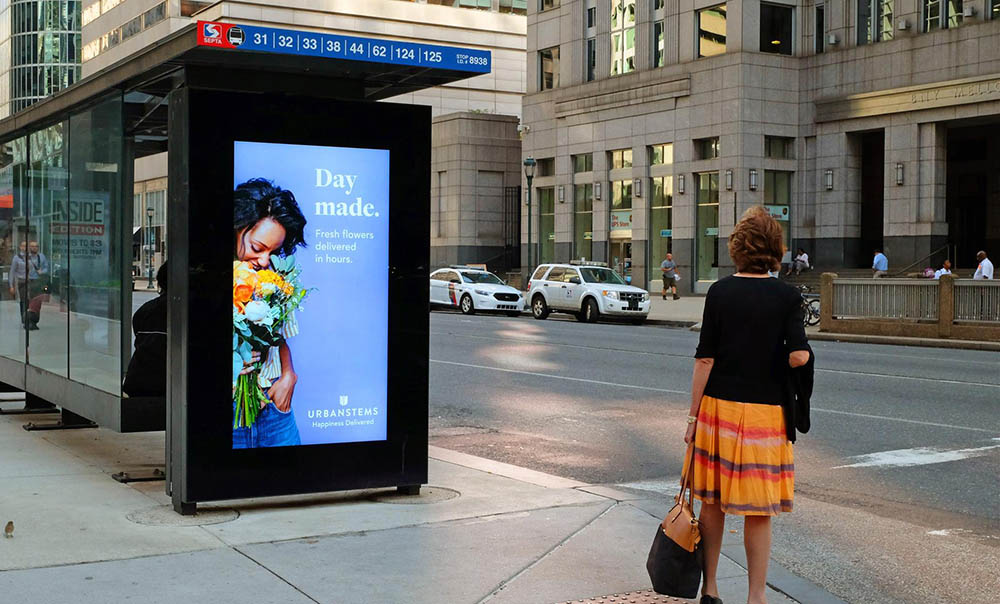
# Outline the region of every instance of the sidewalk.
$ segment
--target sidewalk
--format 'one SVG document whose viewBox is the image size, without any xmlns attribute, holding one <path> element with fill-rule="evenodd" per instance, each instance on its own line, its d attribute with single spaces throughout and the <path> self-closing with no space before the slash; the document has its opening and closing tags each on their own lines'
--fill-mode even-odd
<svg viewBox="0 0 1000 604">
<path fill-rule="evenodd" d="M 63 602 L 102 603 L 132 600 L 147 603 L 336 603 L 547 604 L 614 595 L 615 601 L 682 602 L 649 594 L 644 564 L 656 526 L 668 507 L 668 487 L 643 490 L 588 485 L 435 447 L 430 450 L 430 485 L 417 497 L 398 496 L 391 489 L 202 504 L 196 517 L 181 517 L 171 511 L 162 482 L 119 484 L 109 474 L 125 469 L 162 467 L 163 433 L 121 435 L 100 429 L 39 433 L 20 429 L 28 417 L 0 416 L 0 522 L 15 521 L 14 539 L 0 539 L 0 593 L 3 601 L 37 604 Z M 741 564 L 741 522 L 727 524 L 728 528 L 720 571 L 722 596 L 729 604 L 745 603 L 746 572 Z M 771 582 L 795 600 L 770 589 L 769 603 L 844 604 L 839 600 L 772 564 Z M 654 484 L 676 485 L 675 477 Z"/>
</svg>

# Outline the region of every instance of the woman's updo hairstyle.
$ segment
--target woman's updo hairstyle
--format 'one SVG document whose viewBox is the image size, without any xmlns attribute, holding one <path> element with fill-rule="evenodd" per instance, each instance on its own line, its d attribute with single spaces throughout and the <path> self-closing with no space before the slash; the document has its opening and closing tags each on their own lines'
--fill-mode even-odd
<svg viewBox="0 0 1000 604">
<path fill-rule="evenodd" d="M 286 235 L 282 246 L 279 250 L 282 256 L 291 255 L 297 246 L 305 246 L 304 231 L 306 220 L 298 205 L 292 192 L 278 187 L 272 182 L 262 178 L 256 178 L 245 182 L 237 186 L 234 191 L 234 232 L 238 234 L 267 218 L 275 220 L 285 229 Z"/>
<path fill-rule="evenodd" d="M 783 232 L 781 225 L 761 206 L 755 206 L 748 209 L 734 229 L 728 240 L 728 250 L 739 272 L 762 274 L 771 271 L 779 270 L 781 259 L 784 253 Z"/>
</svg>

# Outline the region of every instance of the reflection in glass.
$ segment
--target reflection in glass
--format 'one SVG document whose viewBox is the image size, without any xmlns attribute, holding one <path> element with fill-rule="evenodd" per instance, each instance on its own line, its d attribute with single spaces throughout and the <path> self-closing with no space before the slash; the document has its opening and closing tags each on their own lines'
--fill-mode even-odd
<svg viewBox="0 0 1000 604">
<path fill-rule="evenodd" d="M 27 141 L 23 137 L 3 144 L 0 148 L 0 271 L 3 277 L 3 285 L 0 289 L 0 356 L 24 362 L 26 352 L 26 333 L 23 322 L 19 290 L 23 290 L 23 286 L 15 276 L 11 268 L 22 242 L 27 250 L 28 203 L 27 184 Z"/>
<path fill-rule="evenodd" d="M 726 50 L 726 4 L 698 11 L 698 57 L 706 57 L 724 54 Z"/>
<path fill-rule="evenodd" d="M 697 183 L 696 248 L 696 269 L 698 281 L 714 281 L 718 279 L 718 247 L 717 243 L 719 222 L 719 172 L 709 172 L 696 174 Z"/>
<path fill-rule="evenodd" d="M 540 218 L 539 216 L 540 263 L 553 262 L 554 260 L 555 239 L 554 224 L 554 187 L 538 188 L 539 206 Z"/>
<path fill-rule="evenodd" d="M 74 115 L 70 118 L 70 172 L 71 176 L 69 253 L 70 259 L 69 295 L 70 311 L 70 379 L 119 395 L 122 376 L 121 356 L 121 275 L 118 269 L 123 251 L 117 243 L 121 240 L 118 213 L 112 209 L 121 203 L 120 168 L 122 149 L 121 114 L 122 110 L 120 98 L 116 96 L 90 109 Z"/>
<path fill-rule="evenodd" d="M 60 123 L 31 134 L 29 138 L 31 169 L 29 176 L 30 201 L 27 262 L 31 271 L 26 290 L 28 305 L 25 322 L 28 330 L 29 352 L 28 362 L 32 365 L 61 376 L 68 376 L 68 317 L 66 281 L 69 265 L 68 242 L 72 236 L 69 220 L 73 208 L 69 207 L 68 188 L 66 124 Z"/>
<path fill-rule="evenodd" d="M 791 190 L 792 172 L 765 170 L 764 187 L 764 203 L 769 206 L 778 206 L 770 208 L 772 214 L 779 222 L 783 230 L 783 242 L 786 250 L 790 250 L 790 224 Z"/>
</svg>

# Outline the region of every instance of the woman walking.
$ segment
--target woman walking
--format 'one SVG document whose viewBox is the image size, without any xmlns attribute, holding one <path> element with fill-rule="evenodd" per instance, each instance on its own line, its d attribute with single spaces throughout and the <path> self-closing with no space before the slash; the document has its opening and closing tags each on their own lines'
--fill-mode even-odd
<svg viewBox="0 0 1000 604">
<path fill-rule="evenodd" d="M 794 476 L 793 453 L 783 412 L 790 369 L 806 365 L 811 354 L 805 337 L 800 294 L 792 287 L 768 276 L 768 271 L 778 270 L 784 250 L 781 226 L 761 206 L 749 209 L 729 237 L 728 248 L 738 272 L 713 284 L 707 295 L 692 384 L 692 401 L 685 440 L 694 448 L 693 481 L 694 495 L 703 502 L 699 517 L 705 557 L 701 604 L 721 604 L 716 578 L 726 513 L 744 516 L 744 538 L 749 574 L 748 604 L 766 604 L 765 588 L 771 541 L 771 517 L 792 510 Z"/>
</svg>

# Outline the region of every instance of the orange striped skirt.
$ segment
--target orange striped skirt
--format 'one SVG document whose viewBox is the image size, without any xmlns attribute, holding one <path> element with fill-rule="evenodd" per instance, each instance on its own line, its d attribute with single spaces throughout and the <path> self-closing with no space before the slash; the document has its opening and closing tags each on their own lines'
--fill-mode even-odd
<svg viewBox="0 0 1000 604">
<path fill-rule="evenodd" d="M 694 466 L 693 485 L 695 497 L 706 503 L 719 503 L 724 513 L 740 515 L 774 515 L 792 510 L 794 482 L 793 446 L 786 438 L 785 422 L 781 406 L 736 402 L 703 396 L 700 408 L 694 443 Z"/>
</svg>

